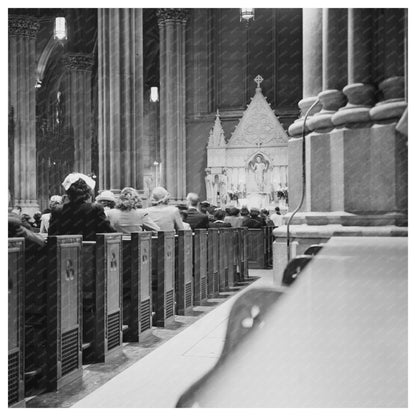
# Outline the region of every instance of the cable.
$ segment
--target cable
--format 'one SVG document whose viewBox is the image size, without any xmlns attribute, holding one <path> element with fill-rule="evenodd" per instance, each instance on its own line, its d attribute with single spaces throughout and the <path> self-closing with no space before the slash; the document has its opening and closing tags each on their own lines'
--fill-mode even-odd
<svg viewBox="0 0 416 416">
<path fill-rule="evenodd" d="M 290 224 L 294 216 L 300 209 L 303 203 L 305 195 L 306 182 L 305 155 L 305 142 L 306 122 L 309 115 L 312 109 L 320 102 L 318 97 L 307 111 L 304 118 L 302 132 L 302 193 L 300 202 L 290 217 L 287 224 L 287 255 L 288 263 L 290 260 Z"/>
</svg>

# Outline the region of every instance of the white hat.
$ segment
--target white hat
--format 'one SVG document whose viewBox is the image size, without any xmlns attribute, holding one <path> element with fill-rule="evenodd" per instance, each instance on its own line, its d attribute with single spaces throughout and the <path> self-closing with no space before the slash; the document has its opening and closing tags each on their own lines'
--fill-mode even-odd
<svg viewBox="0 0 416 416">
<path fill-rule="evenodd" d="M 58 195 L 54 195 L 50 197 L 50 202 L 57 202 L 55 203 L 61 204 L 62 202 L 62 196 Z"/>
<path fill-rule="evenodd" d="M 157 205 L 166 202 L 170 197 L 170 195 L 166 189 L 162 187 L 157 187 L 153 189 L 150 200 L 153 205 Z"/>
<path fill-rule="evenodd" d="M 116 202 L 116 199 L 113 193 L 109 190 L 104 190 L 96 197 L 96 201 L 107 201 Z"/>
<path fill-rule="evenodd" d="M 69 189 L 71 185 L 80 179 L 82 179 L 93 191 L 95 187 L 95 182 L 93 179 L 86 175 L 81 173 L 72 173 L 68 175 L 67 176 L 63 182 L 62 185 L 66 191 Z"/>
</svg>

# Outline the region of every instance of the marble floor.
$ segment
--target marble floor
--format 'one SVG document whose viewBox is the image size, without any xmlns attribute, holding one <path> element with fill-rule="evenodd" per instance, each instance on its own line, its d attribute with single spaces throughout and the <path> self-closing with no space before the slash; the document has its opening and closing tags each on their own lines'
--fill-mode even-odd
<svg viewBox="0 0 416 416">
<path fill-rule="evenodd" d="M 56 392 L 42 394 L 26 399 L 26 406 L 33 408 L 45 407 L 54 408 L 74 407 L 79 408 L 169 408 L 174 407 L 180 395 L 193 383 L 214 366 L 221 352 L 224 341 L 229 311 L 236 298 L 249 287 L 268 286 L 273 284 L 272 270 L 249 270 L 250 280 L 210 301 L 208 305 L 195 307 L 192 315 L 176 316 L 173 324 L 164 328 L 153 328 L 152 333 L 147 339 L 138 343 L 124 343 L 121 352 L 111 358 L 107 363 L 86 365 L 83 369 L 82 379 L 69 384 Z"/>
</svg>

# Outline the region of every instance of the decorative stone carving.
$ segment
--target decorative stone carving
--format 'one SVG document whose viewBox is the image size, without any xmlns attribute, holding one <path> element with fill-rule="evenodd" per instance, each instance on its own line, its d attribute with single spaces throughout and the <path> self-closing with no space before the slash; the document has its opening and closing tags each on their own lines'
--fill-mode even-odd
<svg viewBox="0 0 416 416">
<path fill-rule="evenodd" d="M 251 102 L 245 111 L 236 129 L 233 133 L 228 144 L 230 146 L 244 146 L 251 145 L 260 146 L 277 144 L 287 142 L 287 136 L 284 130 L 263 94 L 259 84 L 263 80 L 259 75 L 255 78 L 257 85 L 255 96 L 251 98 Z"/>
<path fill-rule="evenodd" d="M 20 15 L 16 15 L 10 14 L 8 17 L 8 30 L 9 36 L 20 36 L 32 38 L 35 38 L 39 29 L 40 25 L 37 18 L 32 16 Z"/>
<path fill-rule="evenodd" d="M 370 116 L 373 121 L 390 120 L 394 120 L 398 121 L 407 107 L 407 103 L 404 98 L 405 96 L 405 88 L 404 77 L 398 76 L 388 78 L 379 84 L 379 88 L 383 93 L 384 100 L 376 104 L 377 105 L 370 110 Z"/>
<path fill-rule="evenodd" d="M 225 147 L 226 143 L 225 144 L 224 130 L 223 130 L 220 118 L 219 110 L 217 109 L 216 117 L 215 121 L 214 126 L 210 131 L 208 145 L 210 147 Z"/>
<path fill-rule="evenodd" d="M 304 117 L 306 113 L 313 103 L 316 101 L 317 97 L 308 97 L 299 101 L 298 106 L 301 112 L 300 118 L 296 120 L 290 125 L 288 129 L 288 133 L 293 137 L 300 136 L 302 135 L 304 121 Z M 322 105 L 320 104 L 314 107 L 311 111 L 309 117 L 317 113 L 322 109 Z M 308 133 L 310 131 L 306 124 L 305 129 L 305 133 Z"/>
<path fill-rule="evenodd" d="M 190 15 L 190 11 L 189 9 L 179 8 L 160 8 L 162 9 L 158 9 L 157 13 L 158 21 L 159 24 L 163 22 L 170 21 L 181 22 L 185 23 L 188 19 Z"/>
<path fill-rule="evenodd" d="M 343 88 L 343 93 L 348 97 L 348 104 L 344 107 L 340 108 L 339 111 L 332 116 L 332 121 L 335 126 L 346 126 L 351 127 L 358 124 L 369 122 L 371 121 L 370 116 L 370 108 L 374 105 L 375 99 L 375 87 L 369 84 L 357 83 L 350 84 Z"/>
<path fill-rule="evenodd" d="M 91 71 L 94 63 L 93 54 L 77 53 L 69 53 L 71 54 L 66 54 L 64 58 L 63 57 L 63 62 L 66 68 L 72 70 Z"/>
<path fill-rule="evenodd" d="M 308 128 L 312 131 L 317 130 L 331 130 L 334 126 L 332 122 L 332 117 L 335 112 L 346 103 L 346 98 L 342 92 L 338 90 L 334 89 L 326 90 L 318 94 L 318 97 L 322 105 L 322 110 L 318 113 L 312 117 L 308 119 L 307 124 Z"/>
<path fill-rule="evenodd" d="M 212 200 L 214 197 L 214 178 L 211 172 L 211 169 L 207 168 L 206 170 L 205 168 L 206 177 L 205 175 L 206 194 L 206 196 L 208 200 Z"/>
</svg>

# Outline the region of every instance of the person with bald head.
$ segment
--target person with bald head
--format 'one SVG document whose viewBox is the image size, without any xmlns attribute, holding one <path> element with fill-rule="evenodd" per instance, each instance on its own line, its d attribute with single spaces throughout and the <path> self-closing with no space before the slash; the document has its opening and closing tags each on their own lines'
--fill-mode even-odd
<svg viewBox="0 0 416 416">
<path fill-rule="evenodd" d="M 199 198 L 198 194 L 194 193 L 190 193 L 187 195 L 188 211 L 187 221 L 193 230 L 200 228 L 209 228 L 209 220 L 208 215 L 200 212 L 198 208 L 199 202 Z"/>
</svg>

